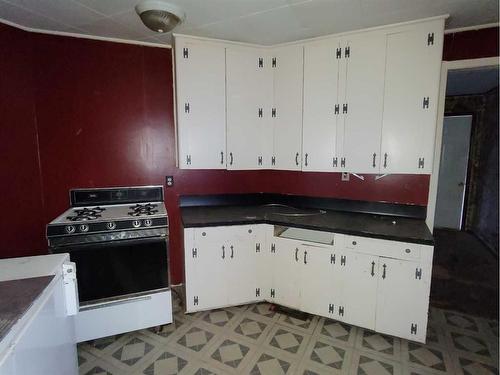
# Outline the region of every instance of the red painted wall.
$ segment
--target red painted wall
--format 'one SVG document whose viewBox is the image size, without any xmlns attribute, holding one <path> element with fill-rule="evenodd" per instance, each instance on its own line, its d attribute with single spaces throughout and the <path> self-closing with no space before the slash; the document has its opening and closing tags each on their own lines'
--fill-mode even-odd
<svg viewBox="0 0 500 375">
<path fill-rule="evenodd" d="M 68 189 L 78 187 L 96 187 L 150 184 L 163 184 L 166 175 L 174 175 L 175 187 L 166 190 L 166 203 L 170 218 L 171 275 L 174 283 L 182 282 L 182 236 L 178 205 L 178 195 L 193 194 L 271 192 L 405 203 L 426 205 L 428 192 L 429 176 L 393 175 L 375 182 L 372 175 L 364 182 L 352 178 L 350 182 L 340 182 L 340 174 L 286 172 L 282 171 L 222 171 L 180 170 L 175 167 L 175 154 L 171 50 L 28 33 L 27 41 L 33 54 L 31 62 L 22 69 L 33 73 L 33 82 L 27 85 L 29 96 L 25 100 L 32 105 L 35 97 L 36 116 L 22 120 L 23 125 L 38 128 L 39 152 L 41 183 L 44 195 L 36 202 L 40 207 L 38 221 L 43 225 L 68 208 Z M 27 172 L 31 169 L 6 168 L 1 165 L 7 176 L 14 176 L 21 170 L 24 178 L 34 182 L 34 177 Z M 12 252 L 0 251 L 0 257 L 25 254 L 21 249 L 25 246 L 12 241 Z M 15 142 L 15 147 L 26 153 L 30 143 L 27 137 Z M 39 243 L 44 241 L 39 224 L 32 223 L 34 237 Z M 14 203 L 25 198 L 20 191 L 8 199 Z M 10 82 L 4 86 L 17 92 L 16 82 Z M 37 170 L 37 160 L 25 162 L 32 169 Z M 0 41 L 8 42 L 0 28 Z M 15 118 L 16 111 L 11 111 L 10 118 Z M 2 136 L 0 144 L 7 143 Z"/>
<path fill-rule="evenodd" d="M 447 61 L 469 59 L 499 56 L 499 27 L 488 28 L 447 34 L 446 33 L 444 41 L 443 60 Z"/>
<path fill-rule="evenodd" d="M 40 180 L 35 109 L 34 85 L 32 79 L 31 35 L 19 30 L 0 24 L 0 211 L 0 224 L 2 239 L 0 247 L 0 257 L 8 257 L 38 254 L 46 252 L 46 242 L 43 235 L 44 229 L 42 194 Z"/>
</svg>

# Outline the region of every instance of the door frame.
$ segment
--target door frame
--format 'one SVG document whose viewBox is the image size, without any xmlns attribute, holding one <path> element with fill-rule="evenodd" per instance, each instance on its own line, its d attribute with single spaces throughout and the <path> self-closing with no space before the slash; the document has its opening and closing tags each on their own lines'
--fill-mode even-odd
<svg viewBox="0 0 500 375">
<path fill-rule="evenodd" d="M 448 74 L 449 70 L 458 70 L 462 69 L 483 67 L 496 66 L 500 65 L 499 57 L 490 57 L 484 58 L 450 61 L 443 61 L 441 65 L 441 71 L 438 102 L 437 122 L 435 138 L 433 170 L 430 179 L 427 210 L 426 223 L 432 234 L 434 227 L 434 223 L 437 195 L 438 182 L 442 144 L 443 123 L 445 112 L 445 108 L 446 90 Z"/>
</svg>

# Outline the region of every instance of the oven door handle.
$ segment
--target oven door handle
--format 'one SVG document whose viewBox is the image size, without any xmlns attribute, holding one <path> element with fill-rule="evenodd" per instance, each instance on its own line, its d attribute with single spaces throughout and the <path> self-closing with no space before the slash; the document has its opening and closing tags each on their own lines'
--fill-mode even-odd
<svg viewBox="0 0 500 375">
<path fill-rule="evenodd" d="M 150 243 L 165 242 L 168 244 L 168 236 L 157 236 L 153 237 L 146 237 L 127 239 L 94 242 L 84 243 L 74 243 L 62 246 L 53 246 L 49 249 L 51 253 L 70 253 L 80 251 L 84 251 L 88 249 L 103 248 L 132 245 L 140 244 L 143 245 Z"/>
</svg>

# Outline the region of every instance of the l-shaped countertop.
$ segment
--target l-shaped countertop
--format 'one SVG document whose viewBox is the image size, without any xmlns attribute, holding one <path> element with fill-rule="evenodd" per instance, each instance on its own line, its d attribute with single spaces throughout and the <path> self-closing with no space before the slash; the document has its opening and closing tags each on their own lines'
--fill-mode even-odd
<svg viewBox="0 0 500 375">
<path fill-rule="evenodd" d="M 353 212 L 330 209 L 316 208 L 299 208 L 279 203 L 266 203 L 262 204 L 238 205 L 192 205 L 181 207 L 181 214 L 184 228 L 237 225 L 256 224 L 270 224 L 353 235 L 428 245 L 434 245 L 433 238 L 423 218 L 419 218 L 361 212 Z"/>
</svg>

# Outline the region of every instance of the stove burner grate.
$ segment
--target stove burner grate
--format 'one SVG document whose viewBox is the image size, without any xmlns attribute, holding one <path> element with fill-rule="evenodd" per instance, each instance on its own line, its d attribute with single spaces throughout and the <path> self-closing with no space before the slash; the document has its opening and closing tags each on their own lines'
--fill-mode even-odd
<svg viewBox="0 0 500 375">
<path fill-rule="evenodd" d="M 68 216 L 67 219 L 71 221 L 83 221 L 94 220 L 102 216 L 101 213 L 106 209 L 102 207 L 95 207 L 93 208 L 88 208 L 76 209 L 73 211 L 73 215 Z"/>
<path fill-rule="evenodd" d="M 147 216 L 156 214 L 159 211 L 156 209 L 157 205 L 155 204 L 148 203 L 146 204 L 138 204 L 128 207 L 132 210 L 128 213 L 128 215 L 133 216 L 141 216 L 145 215 Z"/>
</svg>

